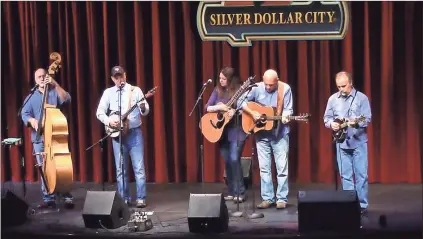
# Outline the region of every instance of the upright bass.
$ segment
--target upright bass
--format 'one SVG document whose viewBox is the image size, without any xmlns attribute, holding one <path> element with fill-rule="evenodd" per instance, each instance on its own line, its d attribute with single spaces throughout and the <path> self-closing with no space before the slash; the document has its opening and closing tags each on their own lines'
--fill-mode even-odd
<svg viewBox="0 0 423 239">
<path fill-rule="evenodd" d="M 69 134 L 67 120 L 63 113 L 55 105 L 51 105 L 47 103 L 49 88 L 49 84 L 46 83 L 43 97 L 42 108 L 37 131 L 37 140 L 42 135 L 44 143 L 42 174 L 46 187 L 46 189 L 49 194 L 58 193 L 64 193 L 69 192 L 73 183 L 73 167 L 71 155 L 68 144 L 68 138 Z M 60 53 L 54 52 L 50 54 L 50 58 L 54 62 L 49 66 L 47 74 L 50 76 L 56 74 L 60 67 L 61 59 Z"/>
</svg>

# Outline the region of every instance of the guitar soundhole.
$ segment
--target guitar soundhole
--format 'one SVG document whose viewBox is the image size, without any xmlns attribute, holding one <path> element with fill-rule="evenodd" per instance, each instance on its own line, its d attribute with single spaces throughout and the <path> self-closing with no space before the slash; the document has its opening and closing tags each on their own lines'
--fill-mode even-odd
<svg viewBox="0 0 423 239">
<path fill-rule="evenodd" d="M 221 128 L 223 125 L 224 121 L 220 121 L 216 122 L 216 124 L 217 128 Z"/>
<path fill-rule="evenodd" d="M 266 117 L 267 116 L 263 115 L 262 116 L 259 120 L 255 121 L 257 122 L 255 123 L 257 128 L 260 128 L 265 126 L 266 122 Z"/>
</svg>

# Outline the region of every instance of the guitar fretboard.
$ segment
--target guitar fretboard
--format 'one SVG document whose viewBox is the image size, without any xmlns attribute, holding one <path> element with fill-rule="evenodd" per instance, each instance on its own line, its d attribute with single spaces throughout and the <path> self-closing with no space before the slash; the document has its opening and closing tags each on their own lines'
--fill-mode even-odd
<svg viewBox="0 0 423 239">
<path fill-rule="evenodd" d="M 251 80 L 249 77 L 238 90 L 231 98 L 226 105 L 226 106 L 231 107 L 234 103 L 244 92 L 246 88 L 250 85 L 251 81 Z"/>
<path fill-rule="evenodd" d="M 301 116 L 288 116 L 286 117 L 290 120 L 301 120 L 305 117 Z M 266 116 L 266 119 L 271 120 L 281 120 L 282 118 L 282 116 Z"/>
</svg>

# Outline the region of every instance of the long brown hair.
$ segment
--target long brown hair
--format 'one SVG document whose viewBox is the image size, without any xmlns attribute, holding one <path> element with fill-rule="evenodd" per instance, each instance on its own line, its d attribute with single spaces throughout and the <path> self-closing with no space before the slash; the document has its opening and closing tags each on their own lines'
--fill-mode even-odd
<svg viewBox="0 0 423 239">
<path fill-rule="evenodd" d="M 241 84 L 239 78 L 235 76 L 235 72 L 234 68 L 229 67 L 225 67 L 218 73 L 220 74 L 221 73 L 226 77 L 227 81 L 227 91 L 225 91 L 222 87 L 220 83 L 220 79 L 218 78 L 217 86 L 216 86 L 219 98 L 226 96 L 229 98 L 231 98 L 239 88 Z"/>
</svg>

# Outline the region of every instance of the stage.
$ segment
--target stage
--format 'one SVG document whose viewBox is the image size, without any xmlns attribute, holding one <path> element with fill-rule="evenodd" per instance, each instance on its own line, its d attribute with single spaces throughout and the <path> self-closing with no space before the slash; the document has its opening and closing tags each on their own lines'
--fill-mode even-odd
<svg viewBox="0 0 423 239">
<path fill-rule="evenodd" d="M 74 196 L 75 208 L 61 211 L 36 211 L 34 215 L 30 215 L 26 223 L 17 227 L 2 229 L 2 238 L 51 238 L 71 236 L 75 238 L 86 238 L 95 236 L 110 237 L 129 237 L 133 236 L 142 237 L 195 237 L 199 235 L 189 232 L 187 219 L 188 205 L 190 193 L 226 193 L 226 185 L 222 183 L 188 184 L 147 184 L 147 207 L 143 209 L 130 208 L 130 211 L 154 211 L 154 215 L 149 217 L 153 223 L 153 228 L 145 232 L 130 232 L 126 226 L 110 230 L 85 228 L 82 216 L 82 212 L 87 190 L 103 191 L 103 184 L 84 183 L 75 183 L 72 192 Z M 402 236 L 409 238 L 421 238 L 422 214 L 422 185 L 397 184 L 395 185 L 370 185 L 369 194 L 369 201 L 371 205 L 366 216 L 362 218 L 362 226 L 360 238 L 390 237 L 395 238 Z M 249 189 L 248 200 L 240 205 L 240 211 L 244 211 L 244 216 L 239 218 L 229 217 L 229 231 L 212 237 L 285 237 L 299 237 L 297 218 L 297 190 L 334 189 L 333 185 L 308 184 L 308 185 L 290 184 L 289 208 L 277 211 L 275 207 L 269 209 L 255 210 L 264 213 L 264 218 L 258 219 L 248 219 L 247 215 L 252 212 L 252 193 Z M 25 201 L 34 209 L 41 199 L 39 183 L 27 183 Z M 23 199 L 23 190 L 22 183 L 13 183 L 5 182 L 3 186 L 2 194 L 9 190 Z M 387 219 L 386 228 L 380 225 L 379 220 L 381 215 L 385 215 Z M 227 205 L 230 212 L 236 210 L 236 204 L 228 200 Z M 115 185 L 105 184 L 105 191 L 115 190 Z M 260 202 L 259 190 L 256 189 L 256 205 Z M 319 236 L 332 239 L 331 235 L 315 235 L 311 238 Z M 132 183 L 132 191 L 134 194 L 134 184 Z M 314 235 L 308 235 L 308 239 Z M 338 238 L 335 234 L 332 238 Z"/>
</svg>

